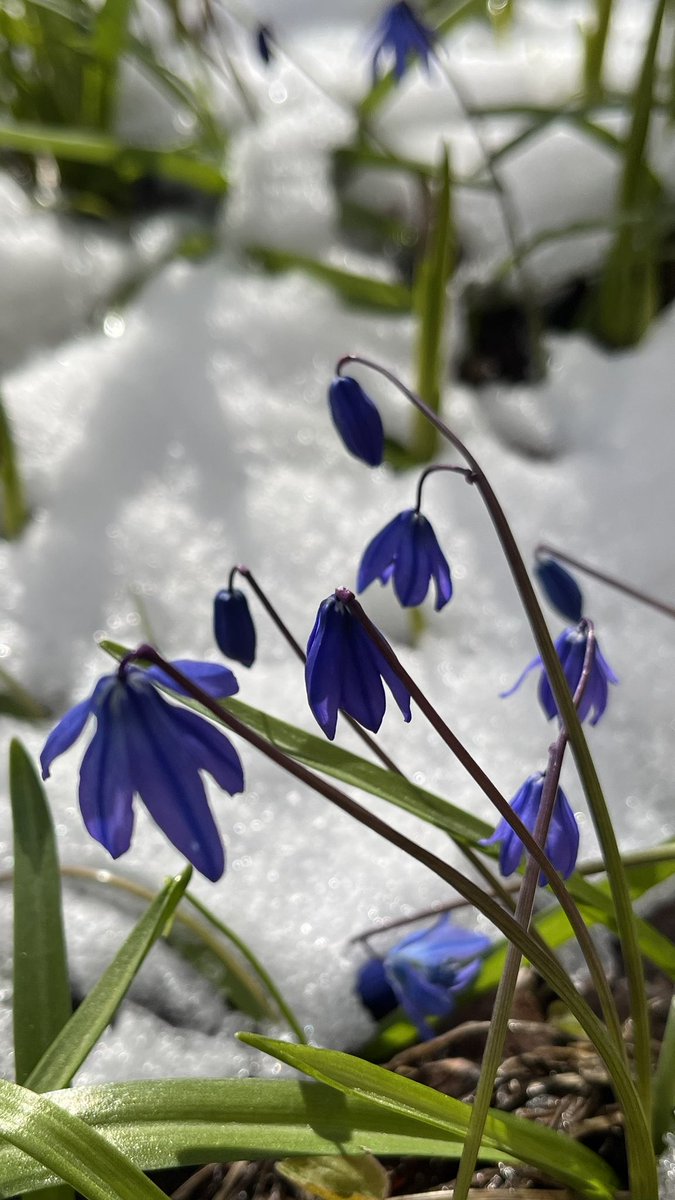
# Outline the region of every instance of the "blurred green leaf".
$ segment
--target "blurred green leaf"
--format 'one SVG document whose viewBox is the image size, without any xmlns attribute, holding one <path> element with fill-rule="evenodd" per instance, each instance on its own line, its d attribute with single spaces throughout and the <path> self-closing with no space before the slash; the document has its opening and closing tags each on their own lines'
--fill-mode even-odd
<svg viewBox="0 0 675 1200">
<path fill-rule="evenodd" d="M 412 300 L 410 291 L 403 284 L 393 283 L 346 271 L 303 255 L 260 246 L 248 246 L 248 254 L 270 272 L 297 270 L 332 287 L 345 302 L 355 306 L 395 312 L 410 312 Z"/>
</svg>

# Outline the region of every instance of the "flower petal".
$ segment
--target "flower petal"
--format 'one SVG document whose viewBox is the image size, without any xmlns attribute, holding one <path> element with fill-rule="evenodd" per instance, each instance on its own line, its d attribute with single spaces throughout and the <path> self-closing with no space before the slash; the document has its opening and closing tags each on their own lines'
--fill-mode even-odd
<svg viewBox="0 0 675 1200">
<path fill-rule="evenodd" d="M 453 591 L 450 569 L 431 524 L 426 518 L 422 518 L 422 523 L 420 527 L 420 535 L 424 540 L 430 565 L 430 571 L 435 583 L 436 592 L 435 611 L 440 611 L 451 599 Z"/>
<path fill-rule="evenodd" d="M 578 853 L 580 836 L 578 822 L 562 788 L 558 789 L 553 816 L 546 845 L 546 851 L 553 864 L 565 880 L 574 872 Z"/>
<path fill-rule="evenodd" d="M 356 380 L 348 376 L 338 376 L 332 382 L 329 389 L 329 402 L 331 414 L 334 424 L 347 450 L 370 466 L 380 466 L 384 452 L 384 432 L 381 418 L 377 407 Z"/>
<path fill-rule="evenodd" d="M 184 659 L 172 660 L 173 666 L 214 699 L 222 699 L 237 694 L 239 687 L 236 678 L 229 668 L 220 664 Z M 158 666 L 152 666 L 143 672 L 145 676 L 160 685 L 164 686 L 181 695 L 189 695 L 189 693 Z"/>
<path fill-rule="evenodd" d="M 106 675 L 98 681 L 91 696 L 70 709 L 50 733 L 40 756 L 40 760 L 43 780 L 49 778 L 51 766 L 55 758 L 69 749 L 83 730 L 90 714 L 95 713 L 107 693 L 116 681 L 116 675 Z"/>
<path fill-rule="evenodd" d="M 420 966 L 429 967 L 443 961 L 462 961 L 483 953 L 490 947 L 491 943 L 487 936 L 475 931 L 469 931 L 453 924 L 449 916 L 444 915 L 430 928 L 414 932 L 396 946 L 396 955 Z"/>
<path fill-rule="evenodd" d="M 425 541 L 420 535 L 420 525 L 424 518 L 411 513 L 400 541 L 393 579 L 395 593 L 403 607 L 415 607 L 423 602 L 427 594 L 431 575 L 431 566 Z"/>
<path fill-rule="evenodd" d="M 244 790 L 243 768 L 237 752 L 227 737 L 202 716 L 187 709 L 171 707 L 171 719 L 177 733 L 188 747 L 198 770 L 206 770 L 224 791 L 232 795 L 240 793 Z"/>
<path fill-rule="evenodd" d="M 190 750 L 182 740 L 168 703 L 149 686 L 145 688 L 128 686 L 130 713 L 128 740 L 130 769 L 133 786 L 153 818 L 170 840 L 200 872 L 213 881 L 219 879 L 224 869 L 224 852 L 219 833 L 210 810 L 203 785 Z"/>
<path fill-rule="evenodd" d="M 340 707 L 363 726 L 373 732 L 377 732 L 382 722 L 386 706 L 385 694 L 374 652 L 375 648 L 369 637 L 350 613 L 345 628 L 341 649 L 341 682 Z"/>
<path fill-rule="evenodd" d="M 222 653 L 247 667 L 251 666 L 255 660 L 256 642 L 256 633 L 245 594 L 240 589 L 225 589 L 219 590 L 214 601 L 213 616 L 215 640 Z"/>
<path fill-rule="evenodd" d="M 527 665 L 513 686 L 509 689 L 499 694 L 501 698 L 507 698 L 514 694 L 520 687 L 526 678 L 532 671 L 541 666 L 541 659 L 538 655 Z"/>
<path fill-rule="evenodd" d="M 317 721 L 328 738 L 332 740 L 335 735 L 338 709 L 340 705 L 342 662 L 342 617 L 332 596 L 320 604 L 314 627 L 308 640 L 305 676 L 309 705 Z"/>
<path fill-rule="evenodd" d="M 134 822 L 133 805 L 133 790 L 129 766 L 127 732 L 128 726 L 125 684 L 118 683 L 114 692 L 109 694 L 97 715 L 97 729 L 85 754 L 80 768 L 79 801 L 84 823 L 90 835 L 107 849 L 113 858 L 117 858 L 128 850 L 131 840 Z"/>
<path fill-rule="evenodd" d="M 363 592 L 378 577 L 382 583 L 388 582 L 393 570 L 401 539 L 404 533 L 407 512 L 402 512 L 393 518 L 368 544 L 363 554 L 358 572 L 356 589 L 358 593 Z"/>
</svg>

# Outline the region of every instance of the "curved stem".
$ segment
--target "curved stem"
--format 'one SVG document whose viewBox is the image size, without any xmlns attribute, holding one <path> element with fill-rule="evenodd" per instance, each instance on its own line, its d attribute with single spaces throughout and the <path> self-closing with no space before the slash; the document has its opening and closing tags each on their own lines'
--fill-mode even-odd
<svg viewBox="0 0 675 1200">
<path fill-rule="evenodd" d="M 629 888 L 622 868 L 621 857 L 610 815 L 591 754 L 559 659 L 523 560 L 506 516 L 482 468 L 466 446 L 444 421 L 390 371 L 376 362 L 357 355 L 347 355 L 340 359 L 337 368 L 338 374 L 347 362 L 358 362 L 387 378 L 439 431 L 442 435 L 465 459 L 476 475 L 475 483 L 485 504 L 507 560 L 555 698 L 562 722 L 567 730 L 572 751 L 604 859 L 625 962 L 634 1032 L 635 1060 L 639 1090 L 647 1120 L 650 1120 L 652 1078 L 651 1063 L 651 1033 L 642 960 Z"/>
<path fill-rule="evenodd" d="M 416 497 L 415 512 L 419 513 L 421 506 L 422 489 L 427 478 L 432 474 L 440 472 L 448 472 L 460 474 L 465 478 L 467 483 L 474 483 L 473 471 L 459 466 L 442 464 L 428 466 L 420 474 L 417 486 Z"/>
<path fill-rule="evenodd" d="M 290 757 L 273 744 L 245 725 L 221 703 L 205 692 L 150 646 L 142 645 L 124 659 L 157 665 L 188 694 L 230 730 L 252 745 L 289 774 L 306 784 L 341 810 L 421 863 L 441 878 L 483 913 L 507 938 L 518 946 L 578 1019 L 606 1064 L 639 1152 L 635 1179 L 636 1195 L 649 1200 L 655 1191 L 655 1166 L 651 1148 L 650 1135 L 639 1100 L 619 1049 L 589 1005 L 580 995 L 552 952 L 538 944 L 494 899 L 460 872 L 363 807 L 332 784 Z M 527 829 L 523 826 L 516 831 L 551 881 L 556 877 L 555 869 Z"/>
</svg>

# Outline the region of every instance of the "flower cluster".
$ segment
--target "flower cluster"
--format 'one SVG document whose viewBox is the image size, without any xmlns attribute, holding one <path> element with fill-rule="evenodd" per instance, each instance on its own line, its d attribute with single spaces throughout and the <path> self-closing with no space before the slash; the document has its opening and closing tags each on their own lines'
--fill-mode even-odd
<svg viewBox="0 0 675 1200">
<path fill-rule="evenodd" d="M 383 960 L 370 960 L 360 971 L 357 980 L 357 990 L 363 1002 L 377 1020 L 400 1004 L 423 1038 L 430 1038 L 434 1032 L 428 1021 L 428 1017 L 447 1018 L 453 1011 L 458 995 L 474 981 L 480 970 L 482 957 L 491 947 L 490 939 L 484 935 L 454 926 L 448 916 L 444 915 L 431 928 L 413 933 L 389 950 Z"/>
<path fill-rule="evenodd" d="M 223 874 L 225 863 L 224 851 L 199 772 L 206 771 L 230 796 L 244 790 L 243 770 L 238 755 L 228 739 L 198 713 L 168 703 L 156 688 L 163 685 L 179 693 L 182 689 L 157 666 L 147 670 L 123 663 L 118 672 L 100 678 L 90 697 L 71 708 L 50 734 L 41 755 L 42 777 L 48 779 L 53 761 L 72 746 L 93 716 L 97 727 L 80 766 L 79 802 L 86 829 L 115 859 L 129 850 L 134 824 L 133 798 L 136 793 L 170 841 L 201 873 L 214 882 Z M 172 665 L 216 700 L 238 692 L 237 680 L 227 667 L 179 659 Z"/>
</svg>

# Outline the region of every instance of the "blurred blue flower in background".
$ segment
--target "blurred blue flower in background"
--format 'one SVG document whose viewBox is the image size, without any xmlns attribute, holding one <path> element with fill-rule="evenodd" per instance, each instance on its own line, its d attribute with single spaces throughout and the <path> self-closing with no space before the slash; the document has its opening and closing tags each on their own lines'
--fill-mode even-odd
<svg viewBox="0 0 675 1200">
<path fill-rule="evenodd" d="M 565 619 L 577 623 L 583 618 L 583 598 L 581 590 L 575 578 L 558 562 L 554 558 L 538 558 L 535 564 L 535 573 L 549 602 Z"/>
<path fill-rule="evenodd" d="M 219 591 L 215 597 L 213 614 L 214 634 L 217 645 L 223 654 L 247 667 L 251 666 L 255 660 L 256 642 L 256 633 L 246 597 L 243 591 L 233 588 L 227 588 Z"/>
<path fill-rule="evenodd" d="M 353 455 L 373 467 L 381 465 L 384 452 L 384 433 L 381 417 L 376 406 L 357 381 L 349 376 L 336 376 L 331 383 L 329 389 L 329 402 L 331 414 L 334 424 L 347 450 Z"/>
<path fill-rule="evenodd" d="M 357 978 L 357 990 L 363 1002 L 374 1015 L 385 1016 L 398 1002 L 424 1039 L 431 1037 L 435 1032 L 426 1019 L 430 1017 L 446 1018 L 453 1012 L 457 996 L 472 983 L 480 971 L 482 956 L 492 947 L 488 936 L 454 926 L 448 915 L 444 915 L 430 928 L 413 933 L 389 950 L 382 961 L 372 960 L 361 969 Z"/>
<path fill-rule="evenodd" d="M 116 859 L 129 848 L 134 825 L 133 798 L 137 793 L 157 824 L 181 853 L 206 877 L 215 881 L 223 874 L 225 862 L 222 841 L 209 807 L 199 771 L 206 771 L 230 795 L 243 791 L 243 768 L 233 745 L 213 725 L 197 713 L 169 703 L 157 690 L 156 684 L 168 686 L 178 693 L 183 690 L 157 666 L 145 670 L 124 664 L 117 673 L 100 678 L 91 696 L 70 709 L 50 734 L 41 755 L 42 777 L 47 780 L 53 760 L 69 749 L 83 731 L 90 715 L 96 718 L 96 729 L 80 767 L 79 803 L 87 831 Z M 172 665 L 217 700 L 238 692 L 237 681 L 228 667 L 177 659 Z"/>
<path fill-rule="evenodd" d="M 602 654 L 594 636 L 590 674 L 578 707 L 579 720 L 583 722 L 589 716 L 591 725 L 596 725 L 606 710 L 608 699 L 608 683 L 618 684 L 618 679 Z M 575 693 L 581 678 L 589 634 L 589 630 L 582 621 L 579 626 L 567 627 L 554 643 L 571 693 Z M 530 662 L 512 688 L 501 694 L 503 698 L 511 696 L 521 685 L 530 672 L 538 668 L 542 668 L 538 689 L 538 698 L 549 720 L 558 715 L 558 707 L 540 656 Z"/>
<path fill-rule="evenodd" d="M 546 853 L 556 869 L 566 880 L 575 869 L 579 845 L 579 828 L 574 814 L 562 788 L 558 787 L 545 848 Z M 541 803 L 545 777 L 544 773 L 538 772 L 528 777 L 511 801 L 511 807 L 530 832 L 534 831 Z M 490 838 L 483 841 L 482 845 L 500 844 L 499 865 L 502 875 L 509 876 L 520 866 L 525 850 L 524 845 L 504 817 Z M 542 871 L 539 882 L 544 887 L 548 881 Z"/>
<path fill-rule="evenodd" d="M 362 592 L 377 578 L 385 585 L 391 578 L 398 601 L 405 607 L 417 606 L 425 600 L 432 578 L 436 588 L 436 611 L 440 611 L 452 596 L 452 585 L 449 567 L 430 522 L 418 511 L 411 509 L 399 514 L 372 539 L 363 555 L 357 576 L 357 592 Z"/>
<path fill-rule="evenodd" d="M 412 6 L 403 0 L 390 5 L 383 14 L 374 34 L 375 49 L 372 66 L 374 84 L 378 80 L 381 57 L 393 57 L 394 61 L 393 69 L 396 80 L 400 82 L 411 58 L 418 57 L 428 71 L 434 45 L 434 33 L 416 14 Z"/>
<path fill-rule="evenodd" d="M 406 721 L 411 720 L 410 695 L 381 652 L 338 595 L 334 594 L 321 603 L 308 643 L 305 675 L 309 705 L 316 719 L 328 738 L 334 739 L 338 710 L 343 710 L 367 729 L 376 732 L 382 722 L 386 705 L 383 681 L 387 683 Z"/>
</svg>

